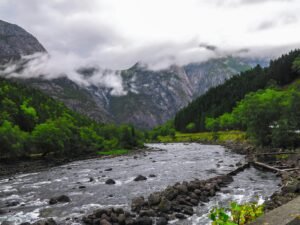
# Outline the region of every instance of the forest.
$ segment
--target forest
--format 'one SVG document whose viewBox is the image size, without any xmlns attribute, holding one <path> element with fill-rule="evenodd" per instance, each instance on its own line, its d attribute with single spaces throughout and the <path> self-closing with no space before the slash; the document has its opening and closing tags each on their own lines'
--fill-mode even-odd
<svg viewBox="0 0 300 225">
<path fill-rule="evenodd" d="M 110 151 L 116 149 L 131 149 L 143 145 L 143 134 L 132 126 L 128 125 L 122 125 L 118 126 L 111 124 L 102 124 L 74 112 L 69 109 L 62 103 L 42 93 L 42 92 L 7 79 L 0 78 L 0 158 L 16 158 L 39 154 L 46 156 L 50 154 L 59 156 L 64 155 L 73 156 L 71 155 L 89 154 L 104 151 Z"/>
<path fill-rule="evenodd" d="M 159 136 L 174 136 L 177 131 L 187 133 L 192 133 L 208 131 L 212 132 L 234 130 L 246 131 L 247 137 L 258 145 L 288 148 L 289 147 L 293 148 L 300 145 L 300 115 L 299 111 L 300 107 L 300 83 L 298 79 L 300 74 L 300 50 L 294 50 L 287 54 L 283 55 L 278 59 L 270 61 L 269 67 L 263 68 L 258 65 L 254 68 L 233 77 L 221 85 L 210 89 L 208 92 L 201 96 L 177 113 L 173 121 L 167 123 L 152 130 L 148 135 L 150 138 L 155 139 Z"/>
<path fill-rule="evenodd" d="M 237 102 L 243 99 L 246 94 L 274 85 L 284 86 L 295 80 L 300 75 L 296 69 L 296 61 L 299 60 L 300 50 L 294 50 L 287 54 L 283 55 L 279 58 L 270 62 L 270 66 L 266 68 L 263 68 L 258 65 L 254 68 L 233 77 L 221 85 L 211 89 L 206 93 L 190 103 L 189 105 L 178 112 L 175 117 L 174 122 L 175 129 L 182 132 L 194 132 L 205 131 L 205 117 L 217 117 L 227 112 L 229 112 L 236 106 Z"/>
</svg>

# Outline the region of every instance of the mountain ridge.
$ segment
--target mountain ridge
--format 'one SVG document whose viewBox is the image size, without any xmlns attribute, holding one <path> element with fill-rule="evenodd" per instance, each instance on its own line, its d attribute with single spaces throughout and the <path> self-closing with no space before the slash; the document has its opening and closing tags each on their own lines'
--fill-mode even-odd
<svg viewBox="0 0 300 225">
<path fill-rule="evenodd" d="M 40 78 L 22 79 L 18 79 L 18 81 L 42 90 L 45 93 L 61 101 L 73 110 L 86 115 L 95 120 L 103 122 L 128 123 L 143 129 L 149 129 L 161 124 L 174 117 L 178 110 L 184 107 L 195 98 L 203 94 L 210 88 L 223 83 L 224 81 L 241 72 L 251 68 L 253 65 L 253 60 L 229 56 L 223 58 L 213 59 L 199 63 L 192 63 L 185 66 L 178 66 L 174 65 L 166 69 L 158 71 L 152 71 L 138 64 L 126 70 L 120 71 L 123 87 L 127 94 L 121 96 L 117 96 L 113 94 L 111 89 L 104 87 L 93 85 L 87 87 L 81 86 L 70 80 L 64 77 L 51 80 L 44 80 Z M 3 40 L 7 35 L 5 31 L 12 36 L 15 35 L 13 45 L 4 45 L 0 43 L 0 49 L 12 49 L 9 51 L 14 53 L 13 57 L 7 53 L 3 58 L 2 63 L 14 59 L 18 59 L 23 55 L 32 54 L 38 52 L 46 52 L 43 46 L 31 35 L 19 26 L 3 22 L 5 29 L 2 29 L 0 24 L 0 40 Z M 79 72 L 89 76 L 96 72 L 96 69 L 82 68 Z M 259 63 L 264 64 L 264 61 L 255 60 Z M 23 48 L 19 47 L 20 42 L 23 44 Z M 25 45 L 23 41 L 29 40 Z"/>
<path fill-rule="evenodd" d="M 6 63 L 12 60 L 18 60 L 23 55 L 30 55 L 39 52 L 46 52 L 46 49 L 39 42 L 35 37 L 22 28 L 17 25 L 13 24 L 0 20 L 0 62 L 1 64 Z"/>
</svg>

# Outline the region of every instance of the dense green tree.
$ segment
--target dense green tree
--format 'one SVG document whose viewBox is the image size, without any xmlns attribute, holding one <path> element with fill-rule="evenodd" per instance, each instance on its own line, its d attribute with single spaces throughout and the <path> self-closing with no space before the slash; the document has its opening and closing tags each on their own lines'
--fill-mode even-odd
<svg viewBox="0 0 300 225">
<path fill-rule="evenodd" d="M 0 127 L 0 158 L 13 158 L 24 155 L 25 153 L 25 144 L 27 140 L 28 136 L 29 135 L 25 132 L 21 131 L 19 127 L 18 126 L 14 126 L 11 122 L 5 120 Z"/>
<path fill-rule="evenodd" d="M 104 141 L 103 137 L 99 136 L 96 132 L 92 127 L 81 127 L 79 132 L 80 134 L 80 143 L 82 148 L 86 151 L 96 151 L 103 150 L 104 148 Z"/>
<path fill-rule="evenodd" d="M 0 78 L 0 125 L 2 134 L 0 143 L 2 143 L 1 153 L 0 158 L 27 155 L 31 153 L 44 153 L 44 155 L 51 153 L 70 156 L 78 154 L 92 153 L 103 150 L 112 150 L 120 148 L 124 148 L 131 149 L 138 146 L 141 146 L 144 138 L 141 132 L 128 125 L 117 126 L 113 124 L 105 124 L 99 123 L 72 111 L 59 102 L 37 90 L 30 88 L 7 79 Z"/>
<path fill-rule="evenodd" d="M 175 117 L 174 122 L 175 129 L 182 132 L 189 132 L 187 125 L 191 123 L 195 123 L 195 131 L 205 131 L 205 118 L 209 117 L 214 118 L 218 117 L 227 112 L 228 113 L 244 98 L 246 94 L 268 87 L 273 87 L 287 85 L 296 79 L 299 75 L 299 60 L 300 50 L 295 50 L 275 60 L 272 60 L 269 67 L 263 68 L 259 66 L 235 76 L 230 79 L 223 84 L 210 89 L 209 91 L 192 102 L 189 105 L 178 112 Z"/>
<path fill-rule="evenodd" d="M 245 129 L 249 137 L 255 142 L 260 145 L 273 145 L 274 147 L 293 148 L 299 146 L 300 142 L 300 137 L 299 133 L 300 129 L 300 93 L 297 86 L 293 85 L 292 87 L 282 89 L 268 89 L 262 90 L 248 94 L 233 110 L 231 114 L 226 113 L 219 117 L 215 118 L 206 117 L 206 129 L 213 131 L 221 130 L 225 128 L 221 121 L 225 119 L 226 127 L 230 127 L 230 129 Z"/>
<path fill-rule="evenodd" d="M 64 152 L 65 148 L 65 144 L 66 140 L 68 143 L 68 138 L 66 134 L 60 129 L 56 125 L 55 121 L 51 120 L 49 120 L 45 122 L 45 123 L 37 125 L 34 129 L 32 133 L 32 141 L 38 151 L 39 152 L 43 152 L 45 156 L 51 152 L 57 153 L 58 152 Z"/>
</svg>

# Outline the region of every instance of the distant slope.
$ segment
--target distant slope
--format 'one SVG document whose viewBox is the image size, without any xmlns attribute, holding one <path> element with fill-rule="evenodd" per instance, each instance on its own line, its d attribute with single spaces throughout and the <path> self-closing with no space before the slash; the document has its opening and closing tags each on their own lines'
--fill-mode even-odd
<svg viewBox="0 0 300 225">
<path fill-rule="evenodd" d="M 175 117 L 174 123 L 177 130 L 185 132 L 188 131 L 187 127 L 189 123 L 194 123 L 195 127 L 194 131 L 201 131 L 205 130 L 204 122 L 206 117 L 217 117 L 226 112 L 230 112 L 237 102 L 241 100 L 247 93 L 264 88 L 268 85 L 276 83 L 279 85 L 284 85 L 294 80 L 298 75 L 293 69 L 293 63 L 300 54 L 300 50 L 295 50 L 275 60 L 270 62 L 270 66 L 266 68 L 262 68 L 258 66 L 250 70 L 241 73 L 241 75 L 234 77 L 224 83 L 224 84 L 211 89 L 205 94 L 189 104 L 189 105 L 178 112 Z"/>
<path fill-rule="evenodd" d="M 0 63 L 4 63 L 13 60 L 19 59 L 23 55 L 28 55 L 33 54 L 37 52 L 46 52 L 45 48 L 39 43 L 37 39 L 22 28 L 16 25 L 5 22 L 0 19 Z"/>
<path fill-rule="evenodd" d="M 94 120 L 102 122 L 112 122 L 113 120 L 106 110 L 105 110 L 104 106 L 101 105 L 103 101 L 99 104 L 97 102 L 94 97 L 89 90 L 83 87 L 78 86 L 77 84 L 66 78 L 60 78 L 52 80 L 32 79 L 24 79 L 17 81 L 38 89 L 52 97 L 64 103 L 68 107 L 73 110 L 81 114 L 85 115 Z"/>
<path fill-rule="evenodd" d="M 143 137 L 141 133 L 130 126 L 122 126 L 118 127 L 110 124 L 106 125 L 92 120 L 69 109 L 62 103 L 33 88 L 0 77 L 0 160 L 28 156 L 33 153 L 40 153 L 44 155 L 51 154 L 58 156 L 68 155 L 68 157 L 75 155 L 95 154 L 99 151 L 121 149 L 130 149 L 142 145 Z"/>
<path fill-rule="evenodd" d="M 265 61 L 228 57 L 213 59 L 206 62 L 190 64 L 182 67 L 173 66 L 168 69 L 159 71 L 150 71 L 138 65 L 136 65 L 129 69 L 121 72 L 124 88 L 128 94 L 123 96 L 118 96 L 112 95 L 109 89 L 95 86 L 83 87 L 66 78 L 62 78 L 53 80 L 31 79 L 20 79 L 19 81 L 28 85 L 38 88 L 50 96 L 61 101 L 71 109 L 76 111 L 98 121 L 122 123 L 129 123 L 141 128 L 151 128 L 165 122 L 174 116 L 178 110 L 184 107 L 195 98 L 205 93 L 209 88 L 214 87 L 242 71 L 249 69 L 254 64 L 259 63 L 264 65 Z M 22 55 L 26 55 L 45 51 L 42 45 L 30 34 L 23 29 L 15 25 L 0 21 L 0 64 L 13 59 L 19 59 Z"/>
<path fill-rule="evenodd" d="M 129 91 L 128 95 L 118 97 L 112 96 L 108 96 L 109 102 L 109 106 L 108 110 L 114 117 L 117 122 L 121 122 L 132 123 L 142 128 L 152 128 L 167 121 L 175 115 L 177 111 L 186 105 L 195 98 L 206 92 L 209 88 L 221 84 L 226 80 L 237 74 L 252 67 L 245 59 L 228 57 L 228 58 L 213 59 L 206 62 L 190 64 L 184 67 L 172 66 L 170 69 L 158 71 L 150 71 L 136 66 L 128 70 L 122 72 L 123 81 L 125 88 Z"/>
</svg>

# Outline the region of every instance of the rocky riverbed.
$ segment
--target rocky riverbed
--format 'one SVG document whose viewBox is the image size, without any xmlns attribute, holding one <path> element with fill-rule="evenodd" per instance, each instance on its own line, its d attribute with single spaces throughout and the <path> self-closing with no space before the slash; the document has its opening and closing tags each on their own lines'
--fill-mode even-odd
<svg viewBox="0 0 300 225">
<path fill-rule="evenodd" d="M 148 146 L 156 149 L 152 151 L 134 156 L 125 156 L 108 159 L 92 159 L 79 161 L 36 173 L 22 174 L 0 180 L 0 222 L 7 224 L 19 224 L 25 222 L 33 223 L 44 218 L 52 218 L 60 224 L 82 224 L 84 219 L 89 224 L 88 215 L 96 215 L 92 212 L 98 212 L 97 216 L 114 213 L 117 218 L 125 216 L 135 218 L 133 214 L 144 210 L 144 217 L 149 217 L 153 210 L 157 214 L 157 208 L 161 208 L 163 204 L 167 210 L 174 199 L 170 200 L 164 194 L 168 187 L 176 187 L 185 191 L 184 185 L 189 189 L 187 193 L 194 193 L 194 199 L 190 196 L 180 196 L 177 200 L 182 202 L 188 201 L 188 208 L 173 210 L 172 216 L 168 217 L 169 222 L 177 224 L 209 224 L 207 214 L 213 205 L 225 205 L 232 200 L 246 201 L 258 198 L 262 201 L 279 189 L 280 179 L 273 174 L 259 171 L 253 168 L 249 168 L 223 183 L 229 177 L 223 176 L 244 163 L 244 156 L 233 153 L 220 146 L 208 145 L 175 143 L 177 144 L 152 144 Z M 137 208 L 132 207 L 132 200 L 142 197 L 148 202 Z M 150 194 L 160 193 L 159 200 L 148 208 Z M 104 209 L 113 208 L 110 212 L 102 213 L 99 209 Z M 166 218 L 162 215 L 155 214 L 159 219 Z M 177 197 L 184 193 L 178 192 Z M 206 190 L 208 196 L 203 196 Z M 99 220 L 94 224 L 101 224 Z M 147 225 L 147 220 L 142 223 Z M 193 188 L 188 186 L 194 184 Z"/>
</svg>

